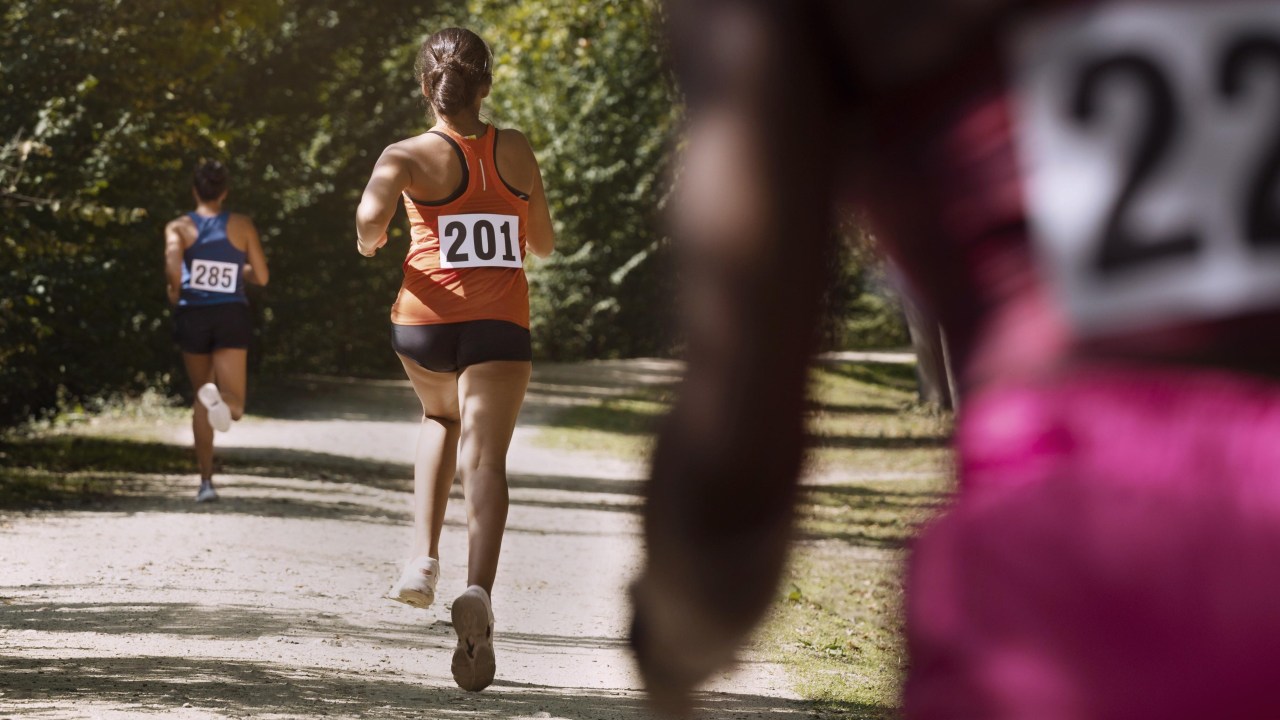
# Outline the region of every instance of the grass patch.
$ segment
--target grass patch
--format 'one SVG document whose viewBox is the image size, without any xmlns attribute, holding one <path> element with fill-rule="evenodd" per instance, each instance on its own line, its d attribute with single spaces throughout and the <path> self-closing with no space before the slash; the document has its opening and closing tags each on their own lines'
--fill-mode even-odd
<svg viewBox="0 0 1280 720">
<path fill-rule="evenodd" d="M 811 540 L 837 540 L 848 544 L 869 547 L 895 549 L 902 548 L 920 526 L 946 499 L 949 484 L 940 473 L 937 477 L 881 482 L 870 482 L 806 488 L 802 495 L 799 516 L 800 537 Z"/>
<path fill-rule="evenodd" d="M 901 679 L 907 663 L 902 643 L 900 560 L 895 553 L 877 553 L 851 562 L 846 553 L 807 546 L 794 555 L 780 600 L 760 639 L 774 652 L 774 659 L 787 665 L 800 695 L 810 701 L 821 718 L 883 719 L 897 717 Z"/>
<path fill-rule="evenodd" d="M 798 693 L 812 702 L 818 717 L 878 720 L 897 717 L 901 683 L 907 662 L 902 640 L 902 566 L 905 544 L 944 501 L 950 489 L 947 442 L 951 415 L 916 403 L 914 368 L 906 365 L 858 363 L 819 367 L 811 374 L 808 470 L 811 475 L 900 474 L 903 479 L 850 481 L 806 487 L 797 510 L 801 542 L 794 551 L 774 612 L 760 638 L 794 677 Z"/>
<path fill-rule="evenodd" d="M 854 472 L 866 474 L 939 472 L 946 467 L 950 454 L 947 447 L 951 414 L 917 403 L 913 366 L 870 363 L 847 363 L 816 368 L 811 376 L 808 426 L 810 448 L 806 462 L 810 473 L 818 475 Z"/>
<path fill-rule="evenodd" d="M 905 544 L 944 501 L 950 485 L 941 475 L 935 478 L 906 481 L 849 484 L 809 489 L 803 494 L 798 516 L 801 536 L 809 539 L 796 547 L 775 610 L 761 637 L 779 662 L 785 663 L 795 678 L 798 692 L 813 703 L 821 718 L 897 718 L 901 681 L 907 662 L 902 640 L 902 566 Z"/>
<path fill-rule="evenodd" d="M 949 414 L 918 404 L 914 366 L 905 364 L 848 363 L 817 366 L 811 371 L 807 423 L 809 438 L 807 475 L 824 477 L 822 484 L 805 487 L 797 513 L 802 541 L 796 548 L 771 619 L 761 631 L 760 645 L 791 672 L 798 692 L 810 701 L 820 717 L 877 720 L 897 717 L 901 681 L 907 662 L 902 642 L 901 577 L 904 548 L 921 523 L 937 511 L 949 491 Z M 653 429 L 667 406 L 658 396 L 588 401 L 565 409 L 541 432 L 538 441 L 545 446 L 642 458 L 651 449 Z M 840 480 L 846 474 L 881 476 L 877 479 Z"/>
<path fill-rule="evenodd" d="M 819 369 L 820 374 L 851 380 L 865 386 L 915 395 L 917 391 L 916 365 L 912 363 L 851 362 L 825 363 Z"/>
<path fill-rule="evenodd" d="M 537 436 L 535 442 L 541 446 L 556 449 L 603 454 L 637 460 L 645 459 L 652 449 L 657 423 L 669 408 L 666 403 L 651 399 L 629 398 L 607 398 L 570 406 L 558 411 Z"/>
</svg>

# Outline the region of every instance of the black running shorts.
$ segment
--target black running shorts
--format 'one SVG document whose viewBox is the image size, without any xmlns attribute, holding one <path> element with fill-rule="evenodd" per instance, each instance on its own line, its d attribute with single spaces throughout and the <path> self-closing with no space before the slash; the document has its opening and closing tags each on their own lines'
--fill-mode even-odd
<svg viewBox="0 0 1280 720">
<path fill-rule="evenodd" d="M 532 355 L 530 334 L 528 330 L 512 322 L 496 320 L 476 320 L 467 322 L 429 325 L 393 325 L 392 346 L 397 353 L 414 361 L 425 369 L 435 372 L 458 372 L 471 365 L 492 361 L 531 361 Z"/>
<path fill-rule="evenodd" d="M 174 311 L 174 339 L 184 353 L 207 354 L 219 349 L 248 349 L 252 336 L 252 319 L 248 305 L 238 302 L 211 305 L 178 307 Z"/>
</svg>

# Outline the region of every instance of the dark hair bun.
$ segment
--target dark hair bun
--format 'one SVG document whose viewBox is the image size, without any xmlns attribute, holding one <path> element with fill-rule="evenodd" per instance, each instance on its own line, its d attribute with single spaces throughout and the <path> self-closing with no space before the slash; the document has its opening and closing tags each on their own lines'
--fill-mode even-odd
<svg viewBox="0 0 1280 720">
<path fill-rule="evenodd" d="M 474 103 L 482 88 L 492 81 L 492 56 L 486 43 L 472 31 L 462 28 L 447 28 L 436 33 L 426 39 L 421 48 L 416 65 L 418 76 L 437 115 L 453 115 Z"/>
<path fill-rule="evenodd" d="M 199 198 L 204 201 L 211 201 L 217 199 L 227 190 L 229 179 L 229 172 L 225 165 L 216 160 L 202 160 L 193 174 L 193 185 Z"/>
</svg>

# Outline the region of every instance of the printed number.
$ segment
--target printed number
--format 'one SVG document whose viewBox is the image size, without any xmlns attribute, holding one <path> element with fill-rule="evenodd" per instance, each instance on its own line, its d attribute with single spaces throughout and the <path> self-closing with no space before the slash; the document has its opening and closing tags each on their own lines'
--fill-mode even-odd
<svg viewBox="0 0 1280 720">
<path fill-rule="evenodd" d="M 449 248 L 446 257 L 449 263 L 466 263 L 469 259 L 468 254 L 460 250 L 467 237 L 466 225 L 461 222 L 455 221 L 447 224 L 445 230 L 445 235 L 452 243 Z"/>
<path fill-rule="evenodd" d="M 1259 166 L 1252 174 L 1248 192 L 1246 230 L 1248 242 L 1256 246 L 1280 246 L 1280 210 L 1276 204 L 1277 190 L 1280 185 L 1280 123 L 1275 132 Z M 1280 79 L 1280 42 L 1265 36 L 1245 36 L 1234 43 L 1227 49 L 1220 77 L 1219 92 L 1228 100 L 1238 99 L 1242 93 L 1243 77 L 1249 67 L 1263 63 L 1272 63 L 1274 71 Z"/>
<path fill-rule="evenodd" d="M 240 267 L 234 263 L 196 259 L 192 263 L 190 288 L 209 292 L 234 293 Z"/>
<path fill-rule="evenodd" d="M 515 261 L 518 259 L 515 254 L 516 246 L 513 241 L 511 233 L 511 223 L 503 223 L 501 227 L 504 237 L 504 242 L 506 250 L 502 258 L 507 261 Z"/>
<path fill-rule="evenodd" d="M 1106 83 L 1119 81 L 1126 76 L 1140 86 L 1144 115 L 1141 139 L 1130 156 L 1126 177 L 1109 211 L 1093 266 L 1100 275 L 1109 276 L 1159 261 L 1194 256 L 1202 249 L 1203 239 L 1190 230 L 1159 238 L 1137 238 L 1128 232 L 1125 221 L 1132 204 L 1173 147 L 1182 129 L 1182 112 L 1170 82 L 1155 62 L 1139 54 L 1125 54 L 1094 61 L 1084 66 L 1071 99 L 1070 117 L 1085 127 L 1098 121 L 1098 97 Z M 1280 209 L 1276 201 L 1280 183 L 1280 124 L 1250 179 L 1243 221 L 1247 242 L 1254 246 L 1280 246 Z M 1244 77 L 1250 68 L 1266 63 L 1273 66 L 1276 79 L 1280 79 L 1280 42 L 1266 36 L 1248 36 L 1231 43 L 1222 57 L 1217 92 L 1227 102 L 1236 101 L 1244 94 Z"/>
<path fill-rule="evenodd" d="M 1142 185 L 1157 167 L 1177 134 L 1181 122 L 1174 94 L 1169 83 L 1155 63 L 1139 55 L 1131 54 L 1096 61 L 1086 66 L 1081 75 L 1072 100 L 1072 117 L 1078 122 L 1086 125 L 1097 119 L 1097 97 L 1102 85 L 1126 74 L 1138 81 L 1146 107 L 1144 133 L 1130 160 L 1128 174 L 1107 218 L 1099 251 L 1092 264 L 1099 273 L 1106 275 L 1122 271 L 1152 261 L 1195 254 L 1201 243 L 1193 233 L 1181 233 L 1158 241 L 1136 239 L 1127 233 L 1124 222 L 1130 202 L 1137 196 Z"/>
<path fill-rule="evenodd" d="M 476 255 L 483 260 L 491 260 L 495 256 L 496 250 L 496 235 L 492 223 L 487 220 L 480 220 L 475 224 L 476 236 Z"/>
<path fill-rule="evenodd" d="M 440 266 L 447 268 L 493 267 L 522 268 L 522 260 L 518 240 L 519 234 L 518 215 L 476 214 L 441 216 L 440 222 L 443 253 Z"/>
</svg>

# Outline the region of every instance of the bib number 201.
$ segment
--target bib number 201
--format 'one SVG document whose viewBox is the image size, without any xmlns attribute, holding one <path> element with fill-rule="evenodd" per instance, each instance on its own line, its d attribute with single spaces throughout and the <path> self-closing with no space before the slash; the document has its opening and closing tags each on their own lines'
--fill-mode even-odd
<svg viewBox="0 0 1280 720">
<path fill-rule="evenodd" d="M 235 293 L 240 267 L 235 263 L 197 259 L 192 261 L 190 281 L 189 285 L 193 289 L 219 293 Z"/>
<path fill-rule="evenodd" d="M 519 216 L 491 214 L 463 214 L 439 217 L 439 236 L 441 243 L 441 267 L 448 268 L 503 267 L 520 268 L 524 264 L 519 245 Z"/>
<path fill-rule="evenodd" d="M 1081 334 L 1099 334 L 1229 316 L 1280 306 L 1280 3 L 1258 1 L 1225 3 L 1121 3 L 1054 17 L 1026 29 L 1015 48 L 1019 151 L 1024 171 L 1028 213 L 1038 253 Z"/>
</svg>

